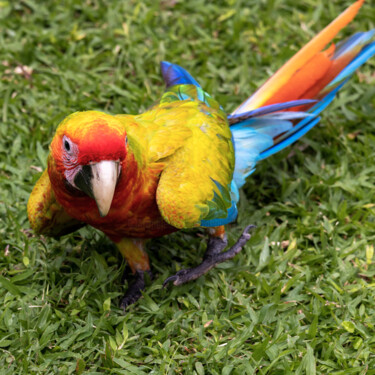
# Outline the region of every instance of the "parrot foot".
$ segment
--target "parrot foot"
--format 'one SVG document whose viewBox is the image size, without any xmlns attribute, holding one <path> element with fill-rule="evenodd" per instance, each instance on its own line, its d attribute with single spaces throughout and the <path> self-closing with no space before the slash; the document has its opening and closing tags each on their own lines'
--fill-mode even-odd
<svg viewBox="0 0 375 375">
<path fill-rule="evenodd" d="M 209 239 L 207 249 L 201 264 L 194 268 L 179 270 L 176 274 L 169 277 L 163 282 L 163 287 L 166 287 L 169 283 L 173 283 L 176 286 L 186 283 L 186 282 L 195 280 L 210 270 L 218 264 L 230 259 L 240 252 L 246 243 L 251 237 L 249 230 L 256 227 L 253 225 L 248 225 L 244 230 L 237 242 L 228 250 L 224 252 L 221 251 L 227 246 L 227 240 L 226 236 L 222 239 L 218 237 L 212 237 Z"/>
<path fill-rule="evenodd" d="M 120 308 L 122 308 L 124 312 L 128 306 L 134 303 L 142 296 L 142 292 L 145 288 L 146 285 L 145 280 L 145 273 L 147 272 L 149 275 L 151 280 L 152 278 L 152 273 L 151 271 L 143 271 L 139 270 L 134 274 L 135 278 L 134 282 L 129 286 L 127 291 L 123 297 L 121 301 Z"/>
</svg>

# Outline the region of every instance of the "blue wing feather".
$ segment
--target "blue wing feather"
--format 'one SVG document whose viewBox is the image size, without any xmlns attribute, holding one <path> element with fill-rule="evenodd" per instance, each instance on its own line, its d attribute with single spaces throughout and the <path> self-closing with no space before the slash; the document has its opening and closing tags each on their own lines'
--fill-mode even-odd
<svg viewBox="0 0 375 375">
<path fill-rule="evenodd" d="M 203 227 L 214 227 L 222 225 L 225 225 L 234 221 L 238 215 L 237 204 L 236 204 L 239 200 L 239 194 L 238 189 L 234 181 L 232 181 L 230 188 L 231 201 L 231 205 L 226 211 L 226 216 L 221 218 L 217 217 L 217 213 L 212 213 L 215 217 L 211 219 L 207 220 L 201 220 L 200 225 Z M 217 185 L 220 190 L 223 188 Z M 216 195 L 213 200 L 217 199 Z"/>
<path fill-rule="evenodd" d="M 167 88 L 177 85 L 186 84 L 191 84 L 195 86 L 200 87 L 199 83 L 189 74 L 186 70 L 179 66 L 166 61 L 162 61 L 161 64 L 161 71 Z"/>
</svg>

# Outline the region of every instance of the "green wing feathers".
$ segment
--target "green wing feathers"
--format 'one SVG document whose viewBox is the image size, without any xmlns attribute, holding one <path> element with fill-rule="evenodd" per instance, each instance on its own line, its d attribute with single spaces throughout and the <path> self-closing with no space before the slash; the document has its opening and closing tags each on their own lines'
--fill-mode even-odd
<svg viewBox="0 0 375 375">
<path fill-rule="evenodd" d="M 85 225 L 85 224 L 74 219 L 67 214 L 60 204 L 56 201 L 54 193 L 52 189 L 47 170 L 45 170 L 35 186 L 30 196 L 27 206 L 28 215 L 32 228 L 36 233 L 54 237 L 58 237 L 74 231 Z"/>
</svg>

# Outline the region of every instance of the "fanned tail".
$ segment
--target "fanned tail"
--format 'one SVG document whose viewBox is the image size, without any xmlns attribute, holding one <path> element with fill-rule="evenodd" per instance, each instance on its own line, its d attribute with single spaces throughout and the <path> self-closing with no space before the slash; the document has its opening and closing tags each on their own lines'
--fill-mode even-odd
<svg viewBox="0 0 375 375">
<path fill-rule="evenodd" d="M 318 34 L 285 64 L 263 85 L 249 98 L 236 109 L 232 114 L 240 113 L 258 108 L 261 106 L 304 98 L 312 98 L 312 96 L 303 96 L 303 94 L 314 87 L 322 89 L 325 85 L 324 82 L 320 82 L 322 78 L 332 78 L 357 54 L 361 44 L 355 42 L 347 51 L 346 57 L 338 60 L 333 58 L 335 47 L 334 45 L 325 51 L 321 52 L 332 40 L 342 28 L 344 28 L 355 16 L 365 0 L 359 0 L 347 9 Z M 357 43 L 359 48 L 354 48 Z"/>
<path fill-rule="evenodd" d="M 365 0 L 359 0 L 340 15 L 305 46 L 282 67 L 262 86 L 249 98 L 236 109 L 228 118 L 230 122 L 236 150 L 236 164 L 234 178 L 237 186 L 241 187 L 245 182 L 246 177 L 253 172 L 257 162 L 285 148 L 302 136 L 319 122 L 319 114 L 334 98 L 339 89 L 346 83 L 355 70 L 375 54 L 375 42 L 371 42 L 375 34 L 375 29 L 370 31 L 357 33 L 345 40 L 322 51 L 338 32 L 352 20 Z M 295 107 L 295 112 L 291 112 L 291 106 Z"/>
</svg>

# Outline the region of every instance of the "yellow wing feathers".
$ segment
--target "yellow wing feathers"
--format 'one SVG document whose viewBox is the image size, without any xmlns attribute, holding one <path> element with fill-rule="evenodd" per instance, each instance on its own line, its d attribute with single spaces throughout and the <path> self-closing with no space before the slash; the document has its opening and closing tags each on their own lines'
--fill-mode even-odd
<svg viewBox="0 0 375 375">
<path fill-rule="evenodd" d="M 210 210 L 208 203 L 213 199 L 215 194 L 220 195 L 217 183 L 226 188 L 231 181 L 234 165 L 234 152 L 231 140 L 231 133 L 225 118 L 218 113 L 207 114 L 200 110 L 196 102 L 184 103 L 185 110 L 180 113 L 176 110 L 175 123 L 172 127 L 173 133 L 170 138 L 164 138 L 162 134 L 168 134 L 168 130 L 159 134 L 153 140 L 155 149 L 162 149 L 167 150 L 170 139 L 172 139 L 175 150 L 174 154 L 168 153 L 164 154 L 168 157 L 167 165 L 161 175 L 156 196 L 158 207 L 163 217 L 169 224 L 179 228 L 186 228 L 199 226 L 201 220 L 207 216 Z M 170 108 L 168 115 L 172 115 Z"/>
</svg>

